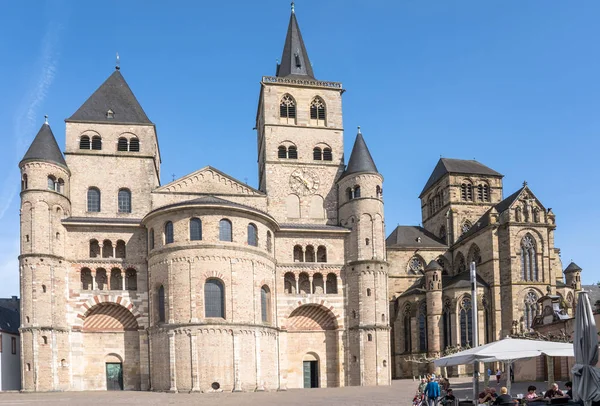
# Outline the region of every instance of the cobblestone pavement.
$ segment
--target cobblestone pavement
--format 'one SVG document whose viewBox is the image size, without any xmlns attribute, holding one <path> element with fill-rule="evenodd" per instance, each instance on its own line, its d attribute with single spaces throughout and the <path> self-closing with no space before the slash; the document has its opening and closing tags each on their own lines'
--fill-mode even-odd
<svg viewBox="0 0 600 406">
<path fill-rule="evenodd" d="M 215 393 L 197 394 L 179 393 L 175 394 L 147 392 L 60 392 L 31 394 L 11 393 L 0 393 L 0 405 L 41 405 L 45 406 L 56 405 L 83 405 L 87 406 L 100 405 L 143 405 L 147 406 L 156 405 L 259 405 L 263 406 L 274 405 L 284 405 L 288 406 L 301 405 L 342 405 L 346 406 L 361 405 L 391 405 L 410 406 L 418 383 L 411 380 L 395 380 L 391 386 L 381 387 L 358 387 L 315 389 L 295 389 L 282 392 L 236 393 Z M 451 380 L 451 385 L 462 400 L 469 396 L 472 400 L 471 389 L 471 381 L 467 378 L 456 378 Z M 513 393 L 526 393 L 526 387 L 531 383 L 515 383 L 513 387 Z M 541 390 L 546 390 L 548 383 L 533 383 Z M 491 386 L 499 388 L 494 382 Z M 564 387 L 561 382 L 560 388 Z"/>
</svg>

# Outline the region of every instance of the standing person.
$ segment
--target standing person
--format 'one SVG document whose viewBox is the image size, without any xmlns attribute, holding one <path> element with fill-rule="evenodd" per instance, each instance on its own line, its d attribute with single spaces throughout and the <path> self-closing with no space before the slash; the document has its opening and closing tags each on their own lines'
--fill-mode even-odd
<svg viewBox="0 0 600 406">
<path fill-rule="evenodd" d="M 500 369 L 498 368 L 496 372 L 497 385 L 498 384 L 500 384 L 500 380 L 502 373 Z"/>
<path fill-rule="evenodd" d="M 430 378 L 430 380 L 425 389 L 425 393 L 427 397 L 428 405 L 431 406 L 437 406 L 439 397 L 440 397 L 440 388 L 438 383 L 432 378 Z"/>
</svg>

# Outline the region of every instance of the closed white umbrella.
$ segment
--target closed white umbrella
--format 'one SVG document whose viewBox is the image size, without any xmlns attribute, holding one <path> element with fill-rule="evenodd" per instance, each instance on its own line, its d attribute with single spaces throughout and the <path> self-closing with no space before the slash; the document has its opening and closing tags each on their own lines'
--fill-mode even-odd
<svg viewBox="0 0 600 406">
<path fill-rule="evenodd" d="M 576 400 L 583 400 L 585 406 L 591 406 L 593 401 L 600 401 L 600 369 L 595 367 L 598 361 L 599 356 L 598 347 L 598 333 L 587 292 L 580 292 L 575 319 L 575 331 L 574 348 L 576 365 L 572 368 L 573 378 L 573 398 Z"/>
</svg>

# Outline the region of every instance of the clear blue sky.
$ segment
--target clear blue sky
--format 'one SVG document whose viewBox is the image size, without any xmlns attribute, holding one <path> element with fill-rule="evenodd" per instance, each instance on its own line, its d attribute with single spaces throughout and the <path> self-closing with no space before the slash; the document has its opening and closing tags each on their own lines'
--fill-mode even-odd
<svg viewBox="0 0 600 406">
<path fill-rule="evenodd" d="M 597 186 L 600 122 L 599 3 L 594 1 L 347 1 L 300 0 L 295 3 L 298 18 L 317 79 L 343 82 L 346 157 L 359 124 L 384 179 L 387 233 L 398 224 L 420 224 L 419 194 L 440 156 L 476 160 L 504 174 L 504 196 L 510 195 L 526 180 L 536 195 L 557 214 L 556 246 L 561 248 L 564 266 L 572 259 L 582 267 L 584 284 L 599 281 L 598 264 L 600 217 L 596 214 L 600 191 Z M 162 155 L 163 184 L 209 164 L 253 185 L 257 183 L 256 135 L 253 130 L 261 75 L 273 75 L 276 59 L 280 57 L 290 12 L 288 0 L 207 2 L 112 1 L 92 2 L 23 0 L 3 3 L 0 20 L 0 131 L 5 146 L 0 151 L 0 167 L 4 174 L 0 189 L 0 296 L 18 295 L 19 174 L 17 165 L 47 114 L 60 146 L 64 149 L 64 122 L 113 71 L 116 51 L 121 55 L 122 72 L 151 120 L 157 125 Z"/>
</svg>

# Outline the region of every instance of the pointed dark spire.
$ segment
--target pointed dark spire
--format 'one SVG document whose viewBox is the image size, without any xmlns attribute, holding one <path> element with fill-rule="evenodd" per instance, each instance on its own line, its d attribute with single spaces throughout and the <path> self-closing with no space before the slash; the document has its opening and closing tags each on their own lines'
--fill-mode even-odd
<svg viewBox="0 0 600 406">
<path fill-rule="evenodd" d="M 47 121 L 47 115 L 45 122 L 40 129 L 20 163 L 19 166 L 28 161 L 41 161 L 53 163 L 61 166 L 67 169 L 67 165 L 60 149 L 49 125 Z"/>
<path fill-rule="evenodd" d="M 306 49 L 304 42 L 301 35 L 294 8 L 294 3 L 291 3 L 292 9 L 281 61 L 277 68 L 276 77 L 286 77 L 292 75 L 308 77 L 315 80 L 314 75 Z"/>
<path fill-rule="evenodd" d="M 109 77 L 84 103 L 66 122 L 85 122 L 104 123 L 127 124 L 152 124 L 131 90 L 118 68 Z"/>
<path fill-rule="evenodd" d="M 353 173 L 365 172 L 370 173 L 379 173 L 363 137 L 359 126 L 358 131 L 354 145 L 345 171 L 342 177 L 346 176 Z"/>
</svg>

